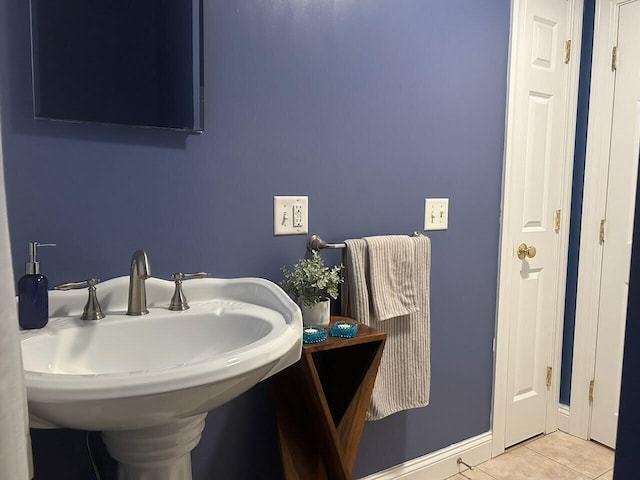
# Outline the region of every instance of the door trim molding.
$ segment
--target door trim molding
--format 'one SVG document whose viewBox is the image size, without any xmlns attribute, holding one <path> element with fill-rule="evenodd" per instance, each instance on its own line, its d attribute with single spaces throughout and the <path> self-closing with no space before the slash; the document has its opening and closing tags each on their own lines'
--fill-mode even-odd
<svg viewBox="0 0 640 480">
<path fill-rule="evenodd" d="M 638 0 L 596 0 L 590 97 L 585 165 L 584 185 L 575 316 L 574 349 L 573 354 L 570 403 L 569 434 L 588 440 L 590 433 L 591 405 L 588 398 L 589 383 L 594 377 L 600 289 L 601 266 L 603 250 L 599 240 L 599 230 L 600 220 L 605 218 L 609 154 L 613 113 L 613 99 L 616 73 L 611 69 L 611 49 L 616 43 L 616 29 L 619 7 Z"/>
<path fill-rule="evenodd" d="M 514 105 L 515 85 L 518 80 L 517 63 L 519 56 L 526 54 L 519 50 L 525 4 L 522 0 L 511 0 L 511 23 L 507 96 L 501 213 L 501 223 L 497 293 L 496 324 L 494 344 L 494 380 L 492 414 L 492 458 L 505 451 L 505 437 L 507 394 L 509 319 L 510 315 L 507 289 L 511 282 L 509 264 L 512 260 L 514 240 L 510 234 L 512 227 L 510 220 L 512 216 L 509 199 L 514 193 L 514 158 L 514 113 L 510 105 Z M 563 164 L 560 174 L 562 178 L 561 209 L 564 213 L 560 233 L 560 247 L 557 252 L 558 276 L 556 280 L 557 294 L 554 301 L 555 307 L 552 352 L 552 366 L 555 373 L 549 392 L 545 429 L 546 433 L 557 430 L 563 320 L 569 232 L 569 220 L 576 120 L 580 54 L 573 53 L 568 79 L 568 112 Z M 580 52 L 582 23 L 584 0 L 568 0 L 569 10 L 568 30 L 574 52 Z"/>
<path fill-rule="evenodd" d="M 569 425 L 570 409 L 569 405 L 560 404 L 558 410 L 558 430 L 565 432 L 568 432 Z"/>
</svg>

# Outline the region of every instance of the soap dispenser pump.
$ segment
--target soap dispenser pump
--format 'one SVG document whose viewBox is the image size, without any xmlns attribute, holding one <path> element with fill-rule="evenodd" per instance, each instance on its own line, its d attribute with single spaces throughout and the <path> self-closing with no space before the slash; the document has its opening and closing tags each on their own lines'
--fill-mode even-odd
<svg viewBox="0 0 640 480">
<path fill-rule="evenodd" d="M 19 324 L 22 329 L 35 329 L 44 327 L 48 321 L 48 281 L 46 277 L 40 273 L 40 264 L 37 260 L 37 248 L 42 247 L 56 246 L 52 244 L 33 242 L 29 242 L 28 260 L 25 265 L 25 274 L 19 279 L 18 286 L 18 316 Z"/>
</svg>

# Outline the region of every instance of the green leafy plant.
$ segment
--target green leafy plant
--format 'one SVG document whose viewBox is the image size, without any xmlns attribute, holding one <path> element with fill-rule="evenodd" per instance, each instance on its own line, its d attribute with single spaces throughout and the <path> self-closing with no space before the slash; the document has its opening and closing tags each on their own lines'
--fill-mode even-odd
<svg viewBox="0 0 640 480">
<path fill-rule="evenodd" d="M 331 268 L 325 266 L 323 259 L 317 251 L 314 251 L 311 258 L 305 258 L 301 259 L 293 266 L 293 270 L 289 271 L 285 266 L 281 268 L 284 278 L 279 284 L 295 301 L 302 297 L 304 306 L 311 307 L 329 298 L 336 299 L 338 295 L 338 286 L 343 280 L 340 276 L 340 272 L 344 266 L 338 265 Z"/>
</svg>

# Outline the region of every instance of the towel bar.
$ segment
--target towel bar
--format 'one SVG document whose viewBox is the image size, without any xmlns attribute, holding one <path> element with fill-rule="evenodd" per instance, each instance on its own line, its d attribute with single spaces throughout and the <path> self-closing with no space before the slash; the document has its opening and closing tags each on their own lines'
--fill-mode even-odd
<svg viewBox="0 0 640 480">
<path fill-rule="evenodd" d="M 341 249 L 346 248 L 346 243 L 336 243 L 334 244 L 328 243 L 318 235 L 314 234 L 309 237 L 306 244 L 306 247 L 309 252 L 318 251 L 322 249 Z M 423 233 L 415 230 L 411 236 L 415 237 L 418 236 L 423 236 Z"/>
</svg>

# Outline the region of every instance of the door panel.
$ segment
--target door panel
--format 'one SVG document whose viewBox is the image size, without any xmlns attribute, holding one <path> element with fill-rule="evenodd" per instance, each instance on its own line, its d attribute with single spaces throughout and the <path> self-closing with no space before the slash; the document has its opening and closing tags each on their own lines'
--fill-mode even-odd
<svg viewBox="0 0 640 480">
<path fill-rule="evenodd" d="M 509 199 L 517 227 L 509 236 L 513 240 L 512 283 L 509 288 L 510 314 L 505 447 L 509 446 L 545 431 L 548 391 L 546 384 L 546 367 L 552 364 L 552 339 L 558 308 L 556 304 L 558 269 L 556 262 L 561 241 L 553 226 L 554 213 L 561 203 L 562 183 L 562 166 L 565 157 L 564 142 L 567 137 L 569 68 L 564 63 L 564 43 L 568 36 L 569 3 L 563 0 L 530 0 L 525 2 L 526 23 L 523 35 L 524 51 L 528 53 L 520 57 L 514 108 L 514 137 L 515 153 L 514 194 Z M 516 248 L 522 243 L 537 249 L 535 256 L 519 259 Z"/>
<path fill-rule="evenodd" d="M 536 395 L 538 390 L 539 370 L 544 367 L 540 365 L 540 361 L 538 353 L 540 349 L 539 341 L 543 325 L 540 313 L 542 309 L 538 300 L 542 298 L 543 284 L 543 276 L 541 268 L 536 270 L 529 270 L 521 274 L 520 285 L 519 309 L 517 317 L 519 321 L 515 346 L 518 353 L 514 370 L 514 401 L 519 402 Z"/>
<path fill-rule="evenodd" d="M 525 159 L 525 168 L 526 174 L 524 188 L 523 232 L 533 232 L 544 231 L 547 226 L 545 221 L 548 208 L 548 199 L 550 172 L 550 156 L 552 148 L 550 143 L 553 133 L 551 129 L 553 125 L 553 103 L 554 99 L 552 95 L 532 91 L 529 96 L 528 112 L 529 116 L 527 128 L 527 147 Z"/>
<path fill-rule="evenodd" d="M 619 60 L 616 72 L 608 181 L 606 203 L 606 233 L 603 249 L 595 370 L 595 386 L 591 422 L 591 438 L 614 448 L 616 436 L 628 289 L 628 285 L 638 162 L 640 151 L 640 55 L 637 48 L 640 43 L 640 1 L 620 5 L 618 17 L 618 42 Z"/>
</svg>

